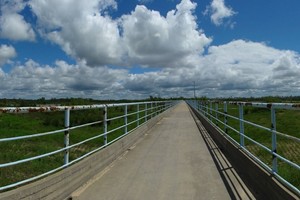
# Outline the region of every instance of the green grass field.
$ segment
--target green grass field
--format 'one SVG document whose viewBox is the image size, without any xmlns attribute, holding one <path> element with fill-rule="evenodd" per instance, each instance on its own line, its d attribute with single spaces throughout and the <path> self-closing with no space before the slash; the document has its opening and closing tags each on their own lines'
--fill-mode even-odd
<svg viewBox="0 0 300 200">
<path fill-rule="evenodd" d="M 0 138 L 4 138 L 27 135 L 62 129 L 64 128 L 64 112 L 53 112 L 51 113 L 37 113 L 15 114 L 10 114 L 0 113 Z M 64 132 L 57 134 L 15 141 L 1 142 L 0 149 L 0 163 L 6 163 L 28 158 L 60 149 L 64 147 Z M 64 153 L 63 152 L 44 158 L 39 159 L 14 166 L 0 168 L 0 186 L 6 185 L 26 179 L 49 171 L 63 165 L 64 161 Z M 96 109 L 92 110 L 70 111 L 70 127 L 91 122 L 103 120 L 103 109 Z M 102 123 L 70 131 L 70 145 L 77 143 L 84 140 L 103 133 L 103 123 Z M 101 137 L 75 147 L 70 150 L 70 161 L 71 161 L 103 145 L 104 143 L 103 137 Z M 108 107 L 108 119 L 111 118 L 124 115 L 125 110 L 124 106 L 120 107 Z M 137 105 L 128 106 L 127 111 L 129 115 L 127 124 L 137 119 Z M 112 130 L 125 124 L 124 117 L 113 121 L 108 121 L 108 131 Z M 118 137 L 124 133 L 124 127 L 108 135 L 108 142 Z M 138 114 L 140 118 L 139 124 L 146 122 L 144 110 Z M 137 127 L 137 122 L 127 126 L 129 131 Z M 143 104 L 138 107 L 140 111 L 146 109 Z M 151 113 L 149 109 L 148 114 Z"/>
</svg>

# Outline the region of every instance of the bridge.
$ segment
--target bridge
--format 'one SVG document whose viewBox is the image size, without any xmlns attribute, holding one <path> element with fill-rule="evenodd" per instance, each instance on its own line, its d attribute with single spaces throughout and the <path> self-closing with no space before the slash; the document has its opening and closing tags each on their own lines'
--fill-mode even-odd
<svg viewBox="0 0 300 200">
<path fill-rule="evenodd" d="M 228 122 L 230 117 L 227 113 L 227 104 L 224 104 L 223 118 L 216 102 L 213 110 L 213 102 L 203 104 L 197 101 L 182 102 L 154 102 L 112 105 L 96 105 L 88 108 L 83 106 L 68 108 L 64 107 L 48 108 L 5 108 L 1 112 L 31 112 L 38 111 L 44 112 L 61 110 L 65 112 L 65 129 L 59 130 L 65 134 L 65 147 L 57 151 L 64 152 L 64 165 L 56 169 L 39 176 L 1 187 L 0 199 L 139 199 L 299 199 L 299 189 L 277 173 L 278 169 L 277 159 L 282 159 L 299 171 L 299 165 L 277 154 L 273 147 L 270 147 L 270 152 L 273 156 L 272 167 L 267 166 L 257 157 L 251 153 L 245 141 L 252 140 L 245 134 L 244 123 L 252 123 L 243 119 L 244 112 L 240 112 L 239 121 L 240 128 L 238 141 L 228 138 L 228 129 L 233 129 Z M 104 145 L 74 160 L 69 159 L 70 150 L 73 146 L 69 144 L 70 131 L 78 127 L 70 127 L 70 109 L 92 109 L 102 108 L 104 112 L 102 121 L 92 122 L 92 124 L 99 123 L 103 125 L 104 133 L 95 137 L 103 137 Z M 110 141 L 107 135 L 115 130 L 108 128 L 109 121 L 123 119 L 125 123 L 116 129 L 126 129 L 124 134 Z M 271 108 L 273 119 L 275 114 L 273 110 L 277 108 L 298 108 L 295 104 L 291 105 L 285 104 L 254 104 L 250 106 L 267 107 Z M 124 106 L 124 115 L 108 117 L 109 107 Z M 23 160 L 4 164 L 0 164 L 1 168 L 8 167 L 28 160 Z M 272 128 L 267 130 L 274 134 L 281 135 L 275 130 L 275 120 Z M 17 138 L 3 138 L 0 142 L 9 142 Z M 17 139 L 27 139 L 35 135 L 19 136 Z M 238 109 L 242 110 L 246 103 L 239 103 Z M 128 106 L 137 106 L 130 114 Z M 220 129 L 220 124 L 224 124 L 224 131 Z M 136 119 L 130 120 L 129 116 L 136 116 Z M 288 139 L 297 139 L 287 135 Z M 51 132 L 39 134 L 56 134 Z M 51 152 L 44 156 L 50 156 Z M 137 125 L 130 129 L 133 124 Z"/>
</svg>

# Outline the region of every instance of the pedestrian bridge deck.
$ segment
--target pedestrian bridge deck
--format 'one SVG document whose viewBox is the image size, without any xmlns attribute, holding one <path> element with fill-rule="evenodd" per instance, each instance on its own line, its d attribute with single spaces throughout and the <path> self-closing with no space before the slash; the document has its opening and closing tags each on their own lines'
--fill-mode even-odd
<svg viewBox="0 0 300 200">
<path fill-rule="evenodd" d="M 186 103 L 182 102 L 160 121 L 137 143 L 129 149 L 120 157 L 88 183 L 73 193 L 72 199 L 105 199 L 120 200 L 128 199 L 132 200 L 137 199 L 198 199 L 254 199 L 252 195 L 221 152 L 210 138 L 205 130 L 199 121 L 193 119 L 193 115 L 190 111 Z"/>
</svg>

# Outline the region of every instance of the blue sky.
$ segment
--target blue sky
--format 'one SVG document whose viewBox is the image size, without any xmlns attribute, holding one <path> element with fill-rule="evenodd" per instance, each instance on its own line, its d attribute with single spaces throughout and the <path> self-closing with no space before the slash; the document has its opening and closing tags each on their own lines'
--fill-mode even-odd
<svg viewBox="0 0 300 200">
<path fill-rule="evenodd" d="M 300 31 L 300 1 L 296 0 L 282 1 L 278 0 L 266 1 L 253 0 L 249 1 L 219 0 L 98 0 L 79 1 L 55 0 L 48 1 L 44 0 L 0 0 L 0 98 L 35 98 L 84 97 L 102 99 L 138 99 L 153 96 L 171 97 L 176 96 L 193 96 L 193 83 L 196 82 L 197 96 L 219 97 L 236 96 L 300 95 L 300 47 L 299 43 Z"/>
</svg>

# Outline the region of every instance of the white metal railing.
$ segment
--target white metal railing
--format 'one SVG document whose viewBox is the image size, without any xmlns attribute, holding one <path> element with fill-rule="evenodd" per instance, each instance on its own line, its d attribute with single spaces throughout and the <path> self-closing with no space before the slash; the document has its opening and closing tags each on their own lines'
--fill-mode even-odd
<svg viewBox="0 0 300 200">
<path fill-rule="evenodd" d="M 298 179 L 300 176 L 300 167 L 299 162 L 300 158 L 300 138 L 279 132 L 276 129 L 276 110 L 280 109 L 287 110 L 300 110 L 300 104 L 294 103 L 262 103 L 240 102 L 230 102 L 208 101 L 190 100 L 186 102 L 192 107 L 213 126 L 223 134 L 227 138 L 240 148 L 258 163 L 288 187 L 294 191 L 298 195 L 300 195 L 299 185 L 297 186 L 294 185 L 280 174 L 280 169 L 281 165 L 278 164 L 279 161 L 289 165 L 298 175 Z M 252 107 L 269 109 L 271 117 L 270 122 L 270 127 L 266 127 L 244 119 L 244 107 Z M 278 144 L 278 136 L 296 144 L 295 148 L 299 153 L 295 155 L 297 162 L 295 160 L 289 159 L 277 152 Z M 251 137 L 251 133 L 245 131 L 245 125 L 261 129 L 270 133 L 270 144 L 263 143 L 257 139 Z M 250 146 L 245 145 L 245 139 L 249 143 L 256 145 L 270 155 L 270 163 L 266 162 L 263 158 L 254 154 Z M 238 117 L 228 114 L 228 105 L 233 106 L 229 109 L 237 109 L 238 113 Z M 228 124 L 228 120 L 235 121 L 235 127 Z M 218 107 L 223 104 L 223 109 Z"/>
<path fill-rule="evenodd" d="M 41 178 L 58 171 L 100 150 L 123 137 L 141 126 L 153 117 L 165 111 L 173 106 L 178 102 L 174 101 L 155 101 L 153 102 L 121 103 L 117 104 L 86 105 L 80 106 L 59 106 L 37 107 L 5 107 L 0 108 L 0 113 L 4 114 L 7 113 L 13 113 L 17 114 L 20 113 L 43 112 L 53 112 L 64 111 L 64 128 L 59 130 L 52 131 L 20 136 L 4 138 L 0 138 L 0 144 L 3 142 L 10 142 L 12 143 L 17 140 L 24 140 L 48 135 L 52 135 L 60 133 L 64 133 L 64 147 L 57 150 L 23 159 L 18 159 L 20 160 L 0 164 L 0 170 L 4 168 L 13 166 L 43 158 L 63 152 L 64 152 L 64 159 L 63 165 L 51 170 L 33 177 L 28 178 L 17 182 L 8 184 L 0 187 L 0 192 Z M 102 109 L 103 113 L 102 120 L 78 125 L 76 126 L 70 126 L 70 111 L 75 110 L 91 110 L 93 109 Z M 70 132 L 73 130 L 84 127 L 92 126 L 92 125 L 102 124 L 103 128 L 103 132 L 102 133 L 86 139 L 77 143 L 70 145 Z M 71 161 L 70 160 L 70 149 L 101 137 L 103 137 L 103 145 L 98 147 Z M 124 111 L 124 114 L 109 118 L 108 117 L 109 108 L 115 108 L 117 107 L 123 107 Z M 107 123 L 118 120 L 122 120 L 123 124 L 108 131 L 109 124 Z M 124 132 L 108 142 L 108 135 L 124 128 Z M 133 112 L 128 112 L 128 106 L 135 107 Z M 130 125 L 135 127 L 128 131 Z M 128 121 L 129 116 L 134 120 Z"/>
</svg>

